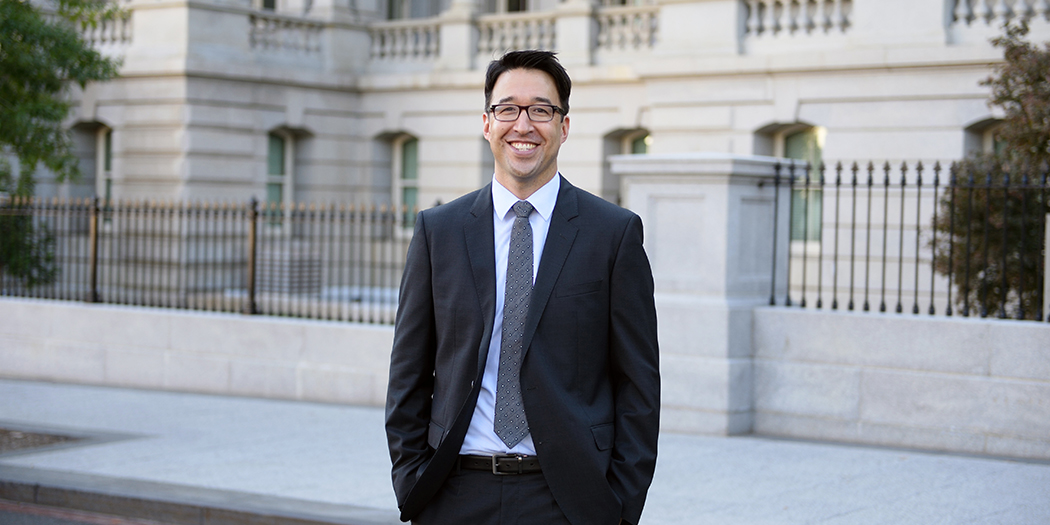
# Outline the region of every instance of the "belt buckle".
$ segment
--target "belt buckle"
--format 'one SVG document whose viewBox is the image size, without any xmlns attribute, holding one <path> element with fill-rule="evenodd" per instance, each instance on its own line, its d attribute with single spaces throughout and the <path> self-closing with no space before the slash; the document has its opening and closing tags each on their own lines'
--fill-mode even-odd
<svg viewBox="0 0 1050 525">
<path fill-rule="evenodd" d="M 492 473 L 495 475 L 505 475 L 522 474 L 523 470 L 523 463 L 524 455 L 513 454 L 511 455 L 491 455 L 492 465 Z M 502 472 L 498 470 L 498 465 L 500 459 L 516 459 L 517 463 L 517 471 Z"/>
</svg>

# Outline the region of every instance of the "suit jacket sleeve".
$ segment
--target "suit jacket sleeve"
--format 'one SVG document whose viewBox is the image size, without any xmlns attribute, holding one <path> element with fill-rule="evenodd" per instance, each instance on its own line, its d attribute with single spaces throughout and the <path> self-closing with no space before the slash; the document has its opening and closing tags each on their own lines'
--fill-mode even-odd
<svg viewBox="0 0 1050 525">
<path fill-rule="evenodd" d="M 386 406 L 386 429 L 392 464 L 392 476 L 399 507 L 402 506 L 431 454 L 427 436 L 431 413 L 431 397 L 433 393 L 436 344 L 436 335 L 430 255 L 424 213 L 417 215 L 415 231 L 407 253 L 405 269 L 401 281 L 390 367 Z"/>
<path fill-rule="evenodd" d="M 659 425 L 660 392 L 659 357 L 653 277 L 648 259 L 642 246 L 643 234 L 641 219 L 634 214 L 627 226 L 615 259 L 610 285 L 610 361 L 615 400 L 615 439 L 608 478 L 611 487 L 622 501 L 622 518 L 631 523 L 638 523 L 655 468 Z"/>
</svg>

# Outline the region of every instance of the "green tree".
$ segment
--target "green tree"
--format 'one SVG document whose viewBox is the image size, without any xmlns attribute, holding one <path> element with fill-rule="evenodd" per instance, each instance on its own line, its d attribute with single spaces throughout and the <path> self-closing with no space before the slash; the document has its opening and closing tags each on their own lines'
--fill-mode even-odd
<svg viewBox="0 0 1050 525">
<path fill-rule="evenodd" d="M 69 89 L 74 84 L 84 87 L 88 82 L 109 80 L 116 76 L 119 62 L 103 56 L 82 39 L 79 31 L 123 15 L 118 6 L 90 0 L 56 0 L 47 11 L 27 0 L 0 0 L 0 195 L 6 194 L 9 203 L 0 210 L 0 273 L 16 278 L 30 286 L 48 282 L 54 279 L 53 237 L 46 227 L 35 226 L 24 207 L 14 204 L 34 194 L 34 173 L 41 165 L 53 172 L 60 182 L 79 177 L 78 161 L 73 152 L 71 135 L 63 124 L 70 111 Z M 19 162 L 16 174 L 8 159 L 13 157 Z"/>
<path fill-rule="evenodd" d="M 997 146 L 993 152 L 977 154 L 953 165 L 954 186 L 941 199 L 936 223 L 935 268 L 941 274 L 951 276 L 955 284 L 957 305 L 970 308 L 965 314 L 993 315 L 1029 318 L 1046 314 L 1042 309 L 1043 243 L 1050 201 L 1043 185 L 1050 161 L 1050 42 L 1040 48 L 1024 40 L 1028 27 L 1008 25 L 1004 29 L 1004 35 L 993 40 L 993 44 L 1003 50 L 1005 59 L 982 84 L 991 87 L 989 105 L 1001 108 L 1006 116 L 996 132 Z"/>
</svg>

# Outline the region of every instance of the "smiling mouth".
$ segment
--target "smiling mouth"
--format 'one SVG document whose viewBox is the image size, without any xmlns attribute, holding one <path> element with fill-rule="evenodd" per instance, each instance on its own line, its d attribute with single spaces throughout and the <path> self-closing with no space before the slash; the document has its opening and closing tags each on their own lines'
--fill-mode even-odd
<svg viewBox="0 0 1050 525">
<path fill-rule="evenodd" d="M 518 151 L 522 151 L 523 152 L 532 150 L 536 148 L 536 144 L 526 143 L 510 143 L 511 146 Z"/>
</svg>

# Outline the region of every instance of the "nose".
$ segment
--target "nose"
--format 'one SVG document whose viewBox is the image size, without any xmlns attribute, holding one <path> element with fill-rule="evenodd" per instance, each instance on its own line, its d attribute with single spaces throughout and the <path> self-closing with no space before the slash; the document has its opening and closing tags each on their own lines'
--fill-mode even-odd
<svg viewBox="0 0 1050 525">
<path fill-rule="evenodd" d="M 533 124 L 526 111 L 523 110 L 519 113 L 518 117 L 514 122 L 513 129 L 519 133 L 526 132 L 532 128 Z"/>
</svg>

